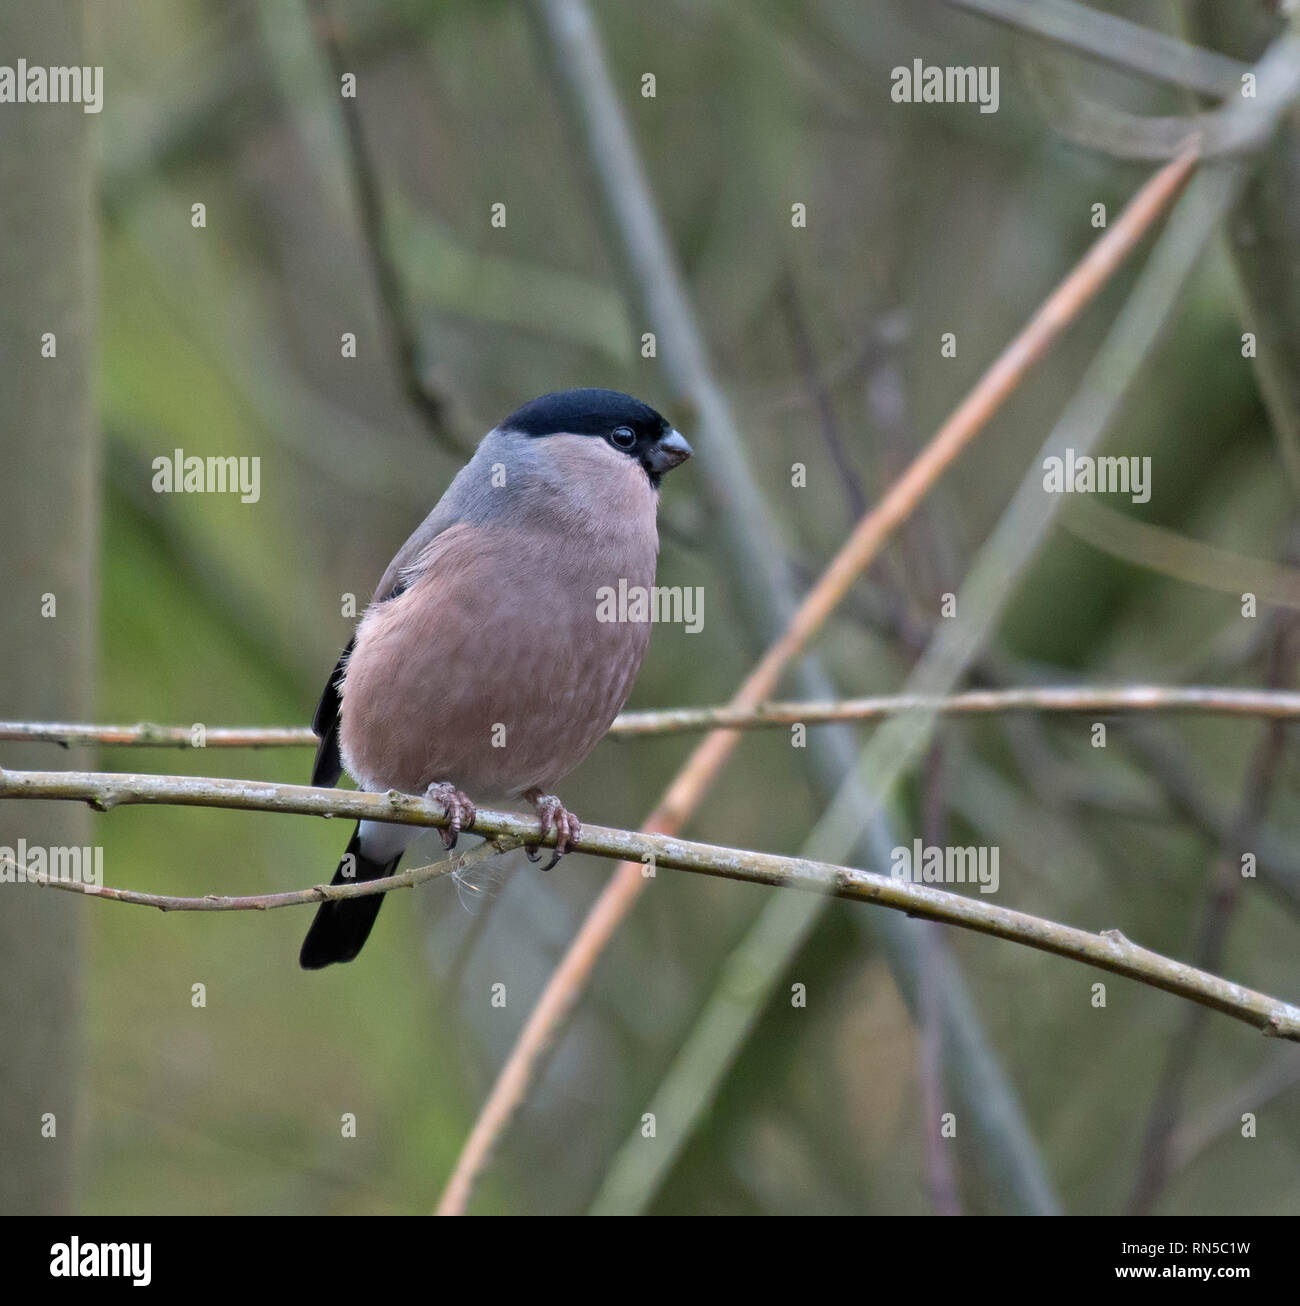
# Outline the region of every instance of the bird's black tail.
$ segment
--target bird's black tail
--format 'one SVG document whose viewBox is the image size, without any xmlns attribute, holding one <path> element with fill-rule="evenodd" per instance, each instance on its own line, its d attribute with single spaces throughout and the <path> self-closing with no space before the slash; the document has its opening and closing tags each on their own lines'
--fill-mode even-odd
<svg viewBox="0 0 1300 1306">
<path fill-rule="evenodd" d="M 300 966 L 305 969 L 318 969 L 336 962 L 346 962 L 355 959 L 369 935 L 386 894 L 375 894 L 348 900 L 329 901 L 322 903 L 303 943 L 300 953 Z M 371 880 L 392 874 L 401 858 L 401 852 L 388 863 L 374 862 L 360 851 L 360 825 L 354 830 L 343 858 L 330 883 L 337 884 Z"/>
</svg>

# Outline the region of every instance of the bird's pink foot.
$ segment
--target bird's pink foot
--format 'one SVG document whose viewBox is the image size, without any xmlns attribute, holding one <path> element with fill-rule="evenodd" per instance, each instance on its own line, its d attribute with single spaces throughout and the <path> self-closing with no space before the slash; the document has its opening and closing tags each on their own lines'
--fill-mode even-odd
<svg viewBox="0 0 1300 1306">
<path fill-rule="evenodd" d="M 427 787 L 426 796 L 441 805 L 450 822 L 447 828 L 438 830 L 445 849 L 450 850 L 455 847 L 462 827 L 472 825 L 476 818 L 476 808 L 467 796 L 449 782 L 435 782 Z"/>
<path fill-rule="evenodd" d="M 556 795 L 544 794 L 537 788 L 524 792 L 523 797 L 533 804 L 540 822 L 540 838 L 544 839 L 551 830 L 555 829 L 556 841 L 552 857 L 542 871 L 548 871 L 554 867 L 562 856 L 571 850 L 572 845 L 581 835 L 581 823 L 562 803 Z M 538 861 L 537 845 L 524 849 L 531 861 Z"/>
</svg>

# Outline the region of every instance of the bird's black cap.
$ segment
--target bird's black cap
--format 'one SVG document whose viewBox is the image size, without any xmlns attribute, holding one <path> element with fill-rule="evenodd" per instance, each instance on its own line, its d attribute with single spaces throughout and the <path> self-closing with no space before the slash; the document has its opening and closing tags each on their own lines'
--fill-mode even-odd
<svg viewBox="0 0 1300 1306">
<path fill-rule="evenodd" d="M 502 428 L 539 438 L 558 433 L 604 436 L 619 425 L 628 425 L 642 438 L 656 439 L 671 426 L 654 408 L 631 396 L 618 391 L 595 388 L 581 388 L 548 393 L 526 403 L 500 424 Z"/>
</svg>

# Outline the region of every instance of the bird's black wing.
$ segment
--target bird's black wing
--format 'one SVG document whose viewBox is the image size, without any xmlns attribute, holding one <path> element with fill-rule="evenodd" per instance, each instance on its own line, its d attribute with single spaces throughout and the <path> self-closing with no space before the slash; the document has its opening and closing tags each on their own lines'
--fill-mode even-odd
<svg viewBox="0 0 1300 1306">
<path fill-rule="evenodd" d="M 341 706 L 340 683 L 355 643 L 355 634 L 340 656 L 319 700 L 312 722 L 312 730 L 320 740 L 312 774 L 311 785 L 322 787 L 336 786 L 342 772 L 342 765 L 338 737 Z M 377 601 L 385 602 L 398 597 L 408 589 L 406 580 L 400 580 Z"/>
<path fill-rule="evenodd" d="M 314 786 L 329 787 L 336 785 L 341 775 L 342 767 L 338 736 L 341 699 L 339 684 L 355 642 L 355 635 L 339 658 L 322 694 L 312 721 L 312 730 L 320 738 L 310 783 Z"/>
</svg>

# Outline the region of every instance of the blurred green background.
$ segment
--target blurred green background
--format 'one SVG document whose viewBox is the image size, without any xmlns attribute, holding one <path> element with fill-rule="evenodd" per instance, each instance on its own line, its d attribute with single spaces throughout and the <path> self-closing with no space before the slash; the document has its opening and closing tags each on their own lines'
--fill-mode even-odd
<svg viewBox="0 0 1300 1306">
<path fill-rule="evenodd" d="M 304 724 L 351 628 L 343 596 L 364 598 L 458 467 L 402 393 L 360 219 L 334 77 L 307 7 L 294 0 L 109 0 L 90 6 L 82 57 L 73 54 L 81 7 L 3 2 L 5 32 L 51 62 L 103 63 L 104 113 L 55 124 L 85 156 L 61 194 L 88 206 L 82 231 L 37 223 L 9 242 L 0 312 L 17 322 L 26 271 L 48 264 L 83 306 L 93 454 L 80 485 L 52 492 L 17 454 L 61 421 L 24 389 L 38 372 L 30 312 L 0 357 L 7 496 L 28 505 L 5 537 L 6 717 L 223 724 Z M 1039 47 L 951 6 L 914 0 L 676 0 L 644 5 L 591 5 L 665 225 L 799 590 L 1092 240 L 1091 205 L 1116 214 L 1153 165 L 1115 160 L 1063 140 L 1022 74 Z M 430 1210 L 503 1058 L 612 866 L 576 855 L 547 877 L 515 856 L 488 878 L 473 912 L 445 880 L 393 900 L 357 963 L 307 975 L 296 964 L 307 912 L 167 915 L 51 894 L 29 918 L 0 903 L 31 953 L 5 953 L 0 1048 L 51 1036 L 77 1100 L 59 1140 L 6 1144 L 5 1208 L 117 1213 L 398 1213 Z M 585 159 L 562 113 L 523 4 L 339 0 L 328 9 L 350 70 L 427 385 L 447 397 L 453 431 L 471 441 L 528 397 L 575 384 L 625 389 L 660 407 L 710 457 L 655 359 L 600 222 Z M 1170 799 L 1169 758 L 1205 802 L 1234 813 L 1265 726 L 1241 720 L 1112 721 L 1106 750 L 1090 747 L 1087 720 L 1015 718 L 942 723 L 942 800 L 953 842 L 1001 846 L 1001 903 L 1189 958 L 1222 847 Z M 650 1208 L 659 1213 L 915 1213 L 933 1210 L 918 1028 L 855 919 L 867 906 L 832 904 L 757 1024 Z M 770 891 L 664 871 L 616 939 L 472 1203 L 485 1214 L 584 1211 Z M 1160 1072 L 1185 1026 L 1179 1000 L 1024 948 L 950 931 L 946 938 L 1067 1211 L 1117 1212 L 1129 1201 Z M 1252 366 L 1241 358 L 1242 296 L 1229 250 L 1209 248 L 1109 439 L 1108 451 L 1153 457 L 1154 497 L 1116 510 L 1251 559 L 1285 561 L 1294 502 Z M 986 662 L 1010 678 L 1262 684 L 1279 612 L 1241 620 L 1239 595 L 1169 577 L 1155 560 L 1109 557 L 1062 528 L 1032 565 Z M 890 546 L 819 643 L 844 694 L 885 692 L 901 683 L 924 635 L 1024 473 L 1136 277 L 1142 257 L 1120 273 Z M 1201 1029 L 1159 1211 L 1300 1211 L 1300 1065 L 1289 1048 L 1215 1015 Z M 271 892 L 327 880 L 347 836 L 342 822 L 158 806 L 81 818 L 113 885 L 180 894 Z M 695 464 L 665 484 L 660 583 L 705 587 L 704 633 L 657 628 L 630 707 L 722 703 L 760 651 Z M 701 840 L 793 853 L 820 814 L 803 755 L 776 731 L 752 733 L 688 833 Z M 640 823 L 694 740 L 605 741 L 563 790 L 577 814 L 613 827 Z M 1267 993 L 1296 996 L 1296 901 L 1249 880 L 1232 912 L 1220 971 Z M 84 755 L 2 743 L 2 763 L 307 780 L 308 753 L 103 749 Z M 1001 66 L 1000 111 L 891 103 L 890 69 L 914 60 Z M 173 451 L 261 457 L 261 499 L 152 493 L 150 462 Z M 82 527 L 84 663 L 61 661 L 69 625 L 25 622 L 66 519 Z M 1240 30 L 1215 32 L 1207 6 L 1151 1 L 1097 7 L 1253 60 L 1276 15 L 1242 0 Z M 1076 59 L 1090 94 L 1143 113 L 1187 113 L 1188 97 Z M 1007 1209 L 987 1161 L 962 1128 L 948 1149 L 961 1210 Z M 1294 851 L 1300 779 L 1293 749 L 1277 763 L 1266 821 Z M 42 1100 L 15 1053 L 5 1083 L 27 1112 L 10 1137 L 28 1137 Z M 0 137 L 0 165 L 16 187 L 48 166 Z M 921 833 L 920 797 L 911 783 L 897 805 L 903 842 Z M 54 817 L 5 805 L 0 843 Z M 1279 280 L 1300 262 L 1300 247 L 1279 247 Z M 1258 1137 L 1241 1138 L 1242 1110 L 1258 1112 Z M 809 489 L 791 489 L 793 461 L 807 463 Z M 957 333 L 957 358 L 940 357 L 940 333 Z M 1153 730 L 1165 763 L 1133 744 Z"/>
</svg>

